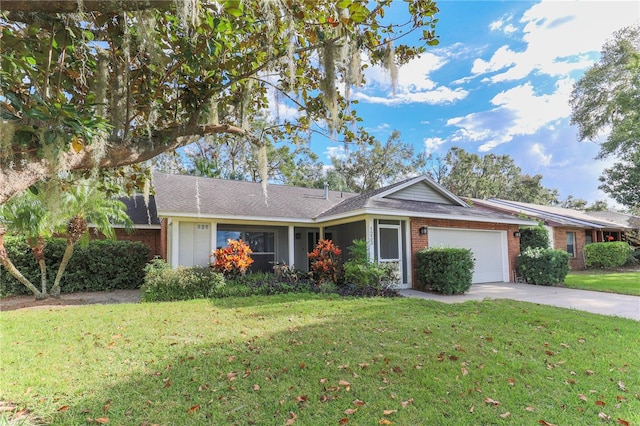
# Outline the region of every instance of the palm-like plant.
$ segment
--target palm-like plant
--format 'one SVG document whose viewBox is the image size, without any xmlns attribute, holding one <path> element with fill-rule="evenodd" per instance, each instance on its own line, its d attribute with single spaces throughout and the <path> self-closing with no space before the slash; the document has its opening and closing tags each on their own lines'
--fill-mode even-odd
<svg viewBox="0 0 640 426">
<path fill-rule="evenodd" d="M 41 290 L 39 290 L 25 277 L 17 270 L 8 257 L 3 241 L 0 241 L 0 261 L 11 274 L 33 292 L 37 299 L 43 299 L 47 297 L 47 274 L 44 254 L 45 238 L 51 236 L 57 226 L 46 204 L 46 200 L 42 197 L 43 191 L 37 194 L 27 191 L 12 199 L 4 205 L 0 206 L 0 218 L 4 224 L 3 235 L 9 227 L 14 233 L 25 236 L 40 269 L 41 281 Z"/>
<path fill-rule="evenodd" d="M 73 187 L 67 192 L 63 203 L 64 207 L 62 214 L 67 219 L 66 234 L 66 247 L 52 287 L 50 293 L 54 297 L 60 297 L 60 282 L 63 274 L 73 253 L 75 246 L 83 237 L 87 236 L 89 221 L 99 231 L 109 238 L 115 239 L 115 232 L 112 226 L 115 223 L 121 223 L 128 229 L 132 229 L 132 222 L 126 213 L 126 205 L 119 200 L 105 196 L 91 180 L 85 179 L 74 183 Z"/>
</svg>

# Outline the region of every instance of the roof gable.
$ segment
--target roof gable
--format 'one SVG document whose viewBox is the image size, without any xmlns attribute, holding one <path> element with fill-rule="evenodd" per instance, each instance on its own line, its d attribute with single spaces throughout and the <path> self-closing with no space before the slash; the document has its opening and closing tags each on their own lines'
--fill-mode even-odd
<svg viewBox="0 0 640 426">
<path fill-rule="evenodd" d="M 376 197 L 400 200 L 456 205 L 464 207 L 469 207 L 465 202 L 428 177 L 426 176 L 419 176 L 404 181 L 392 186 L 384 188 L 382 192 L 376 195 Z"/>
</svg>

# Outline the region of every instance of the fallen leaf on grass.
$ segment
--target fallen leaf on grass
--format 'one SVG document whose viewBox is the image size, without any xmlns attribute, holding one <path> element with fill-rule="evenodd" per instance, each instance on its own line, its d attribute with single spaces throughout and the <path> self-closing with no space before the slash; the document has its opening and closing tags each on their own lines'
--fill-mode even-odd
<svg viewBox="0 0 640 426">
<path fill-rule="evenodd" d="M 381 419 L 379 422 L 380 425 L 389 425 L 393 424 L 393 422 L 387 419 Z"/>
<path fill-rule="evenodd" d="M 624 382 L 620 381 L 618 381 L 618 385 L 620 389 L 620 390 L 625 391 L 627 391 L 626 387 Z"/>
<path fill-rule="evenodd" d="M 498 406 L 500 403 L 501 402 L 492 399 L 488 397 L 485 397 L 484 402 L 488 404 L 490 404 L 494 406 Z"/>
<path fill-rule="evenodd" d="M 584 401 L 587 401 L 588 399 L 586 395 L 582 394 L 578 394 L 578 398 Z"/>
<path fill-rule="evenodd" d="M 253 387 L 254 392 L 255 391 L 259 391 L 260 390 L 260 386 L 257 384 L 256 383 Z"/>
<path fill-rule="evenodd" d="M 63 405 L 65 406 L 62 406 L 56 411 L 61 412 L 67 411 L 70 407 L 67 405 Z"/>
<path fill-rule="evenodd" d="M 349 422 L 349 419 L 347 418 L 343 418 L 338 421 L 339 426 L 340 425 L 343 425 Z"/>
<path fill-rule="evenodd" d="M 604 420 L 608 420 L 607 421 L 611 419 L 612 418 L 603 412 L 600 412 L 598 415 L 599 418 Z"/>
<path fill-rule="evenodd" d="M 357 413 L 357 409 L 346 409 L 344 412 L 345 415 L 350 415 L 355 413 L 356 411 Z"/>
<path fill-rule="evenodd" d="M 190 407 L 188 411 L 189 414 L 193 414 L 201 408 L 199 404 L 197 404 L 195 405 Z"/>
<path fill-rule="evenodd" d="M 385 416 L 390 415 L 397 412 L 397 410 L 384 410 L 383 413 Z"/>
<path fill-rule="evenodd" d="M 606 403 L 604 401 L 598 400 L 594 403 L 598 406 L 606 406 Z"/>
<path fill-rule="evenodd" d="M 504 419 L 505 418 L 509 417 L 511 414 L 510 412 L 506 412 L 502 414 L 500 414 L 500 417 Z"/>
<path fill-rule="evenodd" d="M 409 405 L 413 404 L 415 399 L 411 398 L 406 401 L 402 401 L 401 404 L 403 408 L 405 408 Z"/>
<path fill-rule="evenodd" d="M 475 411 L 475 406 L 472 405 L 469 409 L 469 412 L 472 413 Z"/>
<path fill-rule="evenodd" d="M 293 412 L 289 412 L 290 417 L 286 422 L 285 424 L 288 426 L 293 425 L 295 422 L 297 418 L 297 415 Z"/>
<path fill-rule="evenodd" d="M 110 421 L 108 417 L 100 417 L 95 419 L 95 422 L 101 424 L 108 424 Z"/>
<path fill-rule="evenodd" d="M 526 409 L 524 410 L 531 412 L 535 411 L 535 408 L 532 406 L 528 406 L 524 408 Z"/>
<path fill-rule="evenodd" d="M 364 406 L 365 404 L 366 403 L 358 399 L 357 399 L 353 401 L 353 404 L 358 407 Z"/>
<path fill-rule="evenodd" d="M 507 381 L 508 384 L 512 386 L 515 385 L 516 381 L 514 378 L 508 378 Z"/>
<path fill-rule="evenodd" d="M 630 424 L 629 422 L 620 418 L 617 419 L 617 423 L 618 423 L 624 426 L 629 426 Z"/>
<path fill-rule="evenodd" d="M 585 371 L 586 375 L 593 375 L 594 373 L 594 371 L 592 370 L 587 370 Z"/>
<path fill-rule="evenodd" d="M 540 425 L 547 426 L 557 426 L 557 425 L 547 422 L 544 420 L 540 420 L 539 423 Z"/>
</svg>

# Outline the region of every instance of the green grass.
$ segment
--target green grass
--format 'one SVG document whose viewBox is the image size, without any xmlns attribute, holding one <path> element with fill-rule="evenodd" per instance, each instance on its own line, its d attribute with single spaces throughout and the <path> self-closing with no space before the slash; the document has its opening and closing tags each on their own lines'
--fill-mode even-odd
<svg viewBox="0 0 640 426">
<path fill-rule="evenodd" d="M 606 292 L 640 296 L 640 271 L 626 272 L 594 271 L 586 271 L 582 272 L 571 272 L 565 279 L 564 284 L 566 287 L 586 290 L 592 290 Z"/>
<path fill-rule="evenodd" d="M 640 425 L 640 335 L 637 321 L 506 300 L 446 304 L 418 299 L 344 299 L 309 294 L 206 301 L 88 306 L 45 310 L 0 312 L 1 335 L 0 400 L 12 402 L 46 423 L 71 425 L 108 423 L 115 425 L 201 425 L 205 424 L 260 425 L 339 425 L 376 425 L 387 420 L 397 425 L 442 425 L 537 424 L 541 421 L 562 425 L 598 425 L 604 422 L 599 415 Z"/>
</svg>

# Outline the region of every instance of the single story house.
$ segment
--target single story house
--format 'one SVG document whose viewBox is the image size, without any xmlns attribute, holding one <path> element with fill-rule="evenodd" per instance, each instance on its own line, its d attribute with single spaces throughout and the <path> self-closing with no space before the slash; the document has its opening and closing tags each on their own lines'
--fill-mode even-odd
<svg viewBox="0 0 640 426">
<path fill-rule="evenodd" d="M 153 182 L 158 216 L 161 220 L 161 240 L 166 243 L 165 259 L 173 266 L 209 265 L 213 251 L 226 245 L 227 239 L 244 239 L 253 250 L 254 270 L 271 270 L 275 262 L 283 262 L 305 271 L 309 270 L 307 253 L 312 251 L 319 239 L 331 239 L 346 254 L 354 239 L 366 239 L 371 259 L 380 262 L 396 262 L 401 274 L 400 289 L 416 286 L 414 266 L 416 252 L 428 246 L 464 247 L 472 250 L 476 261 L 473 282 L 510 282 L 519 250 L 518 227 L 536 225 L 535 221 L 473 207 L 426 176 L 415 177 L 363 194 L 270 184 L 265 195 L 260 183 L 225 180 L 192 176 L 154 173 Z"/>
<path fill-rule="evenodd" d="M 119 199 L 126 205 L 126 212 L 133 223 L 133 230 L 128 230 L 122 225 L 117 224 L 113 225 L 117 240 L 143 242 L 149 249 L 149 258 L 162 257 L 163 253 L 161 235 L 161 224 L 157 214 L 154 196 L 151 194 L 146 202 L 143 195 L 135 195 L 130 197 L 123 197 Z M 91 238 L 101 239 L 106 237 L 96 230 L 90 233 Z M 90 222 L 89 227 L 96 229 Z"/>
<path fill-rule="evenodd" d="M 585 265 L 583 247 L 591 242 L 626 241 L 625 233 L 634 228 L 624 222 L 618 223 L 603 215 L 598 215 L 560 207 L 548 206 L 498 199 L 481 200 L 477 199 L 470 199 L 471 203 L 478 208 L 501 213 L 507 213 L 519 217 L 527 217 L 542 223 L 548 230 L 552 248 L 567 251 L 571 256 L 569 261 L 571 269 L 584 269 Z"/>
</svg>

